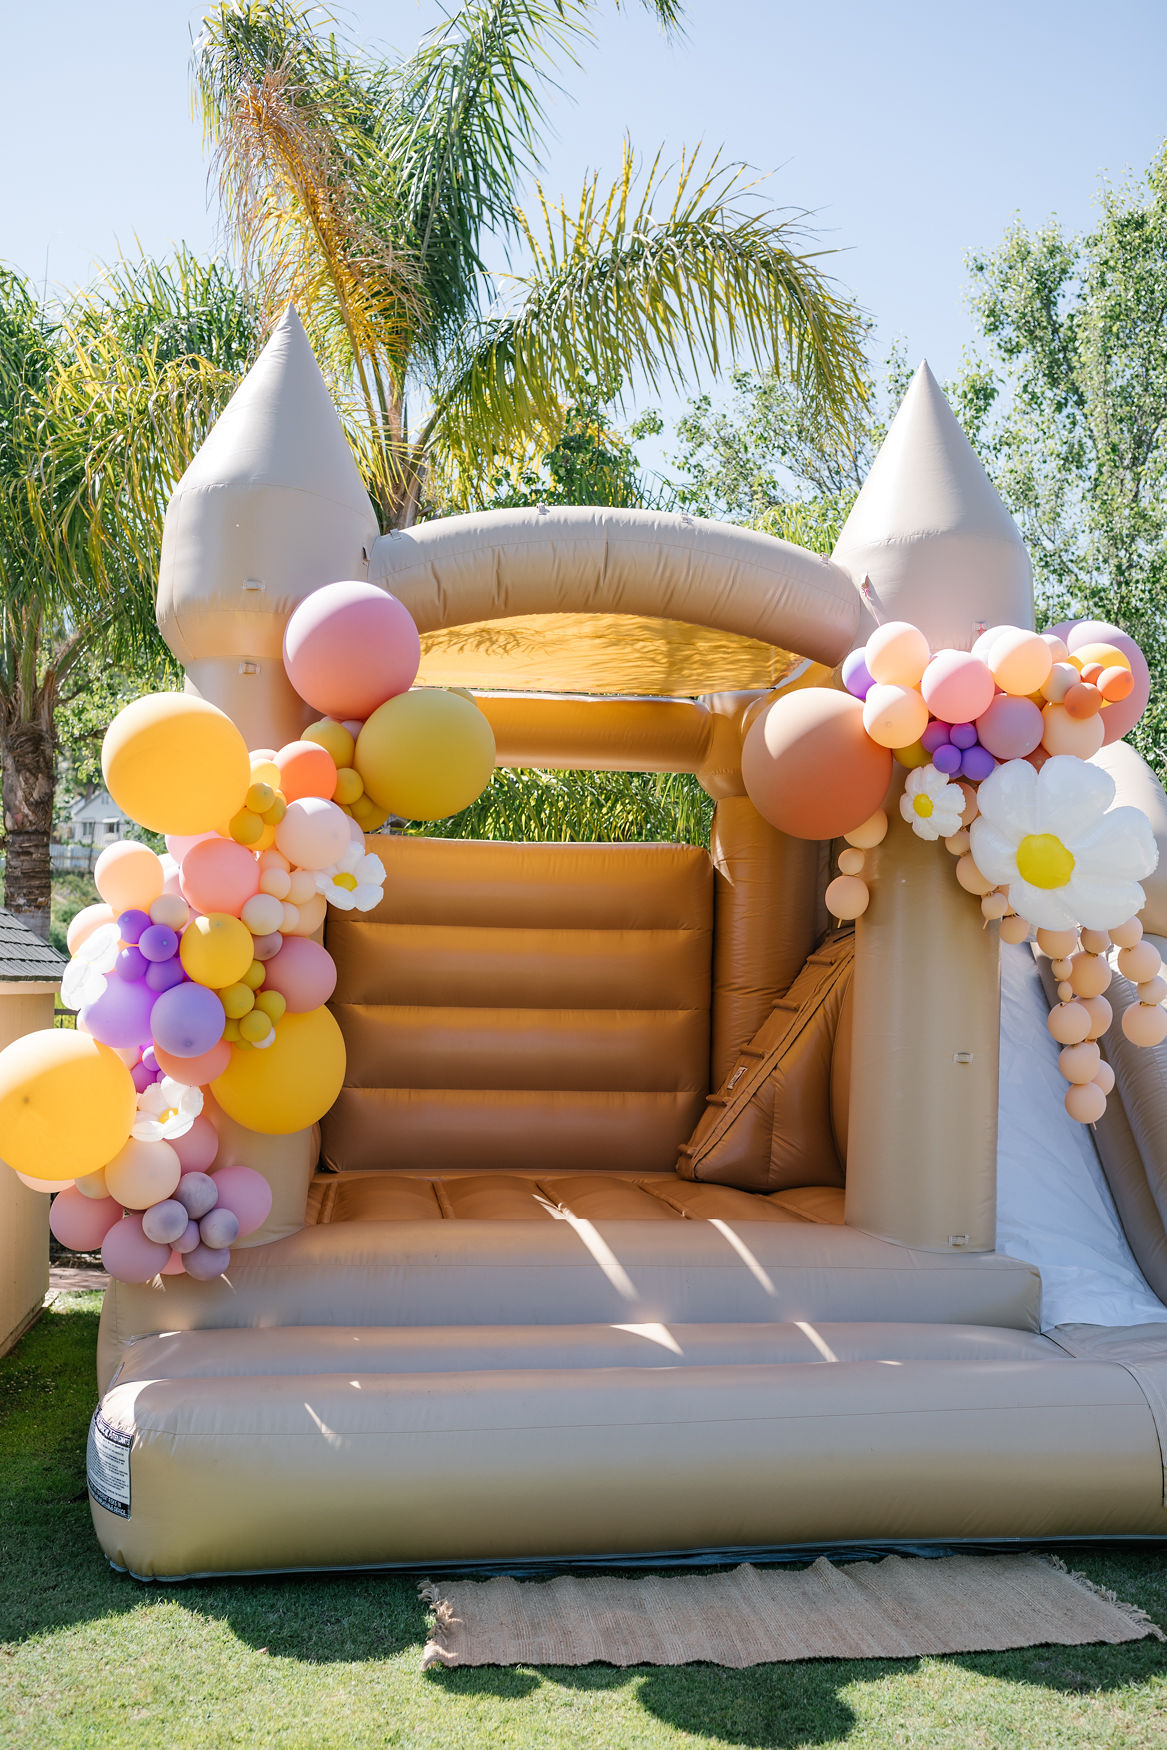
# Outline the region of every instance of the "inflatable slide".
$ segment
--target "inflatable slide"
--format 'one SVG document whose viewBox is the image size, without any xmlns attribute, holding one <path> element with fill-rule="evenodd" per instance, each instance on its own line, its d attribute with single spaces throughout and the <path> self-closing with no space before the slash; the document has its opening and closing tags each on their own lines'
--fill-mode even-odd
<svg viewBox="0 0 1167 1750">
<path fill-rule="evenodd" d="M 101 1252 L 113 1278 L 102 1317 L 88 1477 L 97 1537 L 110 1562 L 140 1577 L 677 1555 L 793 1546 L 1164 1537 L 1167 1525 L 1167 980 L 1167 798 L 1125 738 L 1148 702 L 1147 664 L 1123 627 L 1074 621 L 1036 633 L 1024 545 L 925 365 L 919 370 L 832 556 L 685 516 L 600 509 L 498 511 L 381 535 L 299 322 L 289 311 L 177 488 L 166 521 L 157 610 L 187 690 L 137 701 L 112 723 L 102 755 L 109 790 L 168 850 L 130 840 L 102 855 L 99 904 L 74 922 L 66 994 L 78 1027 L 30 1036 L 0 1055 L 0 1157 L 53 1199 L 54 1231 Z M 495 766 L 693 773 L 714 801 L 711 845 L 479 842 L 424 834 L 479 795 Z"/>
</svg>

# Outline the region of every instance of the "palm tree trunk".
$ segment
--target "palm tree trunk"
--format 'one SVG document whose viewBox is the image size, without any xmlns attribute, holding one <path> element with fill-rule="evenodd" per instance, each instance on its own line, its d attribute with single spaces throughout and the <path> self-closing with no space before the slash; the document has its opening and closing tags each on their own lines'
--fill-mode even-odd
<svg viewBox="0 0 1167 1750">
<path fill-rule="evenodd" d="M 51 880 L 50 846 L 53 820 L 55 739 L 51 703 L 41 690 L 31 702 L 31 717 L 22 716 L 17 700 L 7 700 L 0 709 L 0 798 L 2 802 L 5 852 L 4 907 L 47 942 L 50 929 Z"/>
</svg>

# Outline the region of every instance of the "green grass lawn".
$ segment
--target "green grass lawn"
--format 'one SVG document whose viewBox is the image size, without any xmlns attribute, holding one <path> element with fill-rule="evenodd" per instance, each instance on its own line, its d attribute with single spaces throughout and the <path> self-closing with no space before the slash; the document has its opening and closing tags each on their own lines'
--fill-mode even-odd
<svg viewBox="0 0 1167 1750">
<path fill-rule="evenodd" d="M 413 1579 L 366 1576 L 213 1582 L 151 1588 L 110 1572 L 93 1537 L 84 1486 L 84 1441 L 92 1401 L 97 1295 L 63 1298 L 0 1364 L 0 1745 L 54 1750 L 244 1746 L 339 1750 L 368 1746 L 614 1750 L 701 1745 L 783 1750 L 797 1746 L 1007 1746 L 1018 1749 L 1167 1745 L 1167 1648 L 1158 1642 L 907 1661 L 780 1663 L 739 1672 L 706 1666 L 614 1670 L 609 1666 L 419 1671 L 427 1620 Z M 1072 1556 L 1071 1563 L 1167 1625 L 1167 1555 L 1102 1549 Z"/>
</svg>

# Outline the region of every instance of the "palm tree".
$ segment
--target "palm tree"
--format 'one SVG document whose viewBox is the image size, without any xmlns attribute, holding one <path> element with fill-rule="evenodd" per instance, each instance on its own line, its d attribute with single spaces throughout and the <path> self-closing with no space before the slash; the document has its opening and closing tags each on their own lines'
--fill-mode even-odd
<svg viewBox="0 0 1167 1750">
<path fill-rule="evenodd" d="M 592 0 L 466 0 L 409 58 L 392 64 L 355 51 L 303 0 L 224 0 L 207 17 L 194 54 L 194 88 L 216 164 L 223 208 L 269 323 L 288 300 L 298 303 L 318 357 L 332 381 L 384 526 L 408 526 L 427 500 L 453 507 L 469 502 L 506 456 L 556 442 L 582 382 L 610 400 L 634 374 L 655 388 L 743 355 L 758 368 L 783 371 L 836 415 L 862 395 L 862 330 L 858 314 L 828 281 L 795 216 L 777 214 L 758 201 L 743 166 L 695 151 L 670 170 L 657 156 L 642 175 L 627 142 L 620 174 L 609 189 L 591 176 L 573 205 L 553 203 L 539 187 L 531 215 L 518 209 L 519 185 L 538 171 L 555 64 L 573 60 L 588 36 Z M 491 239 L 516 252 L 524 265 L 500 286 L 485 269 L 484 250 Z M 680 0 L 643 0 L 668 29 L 678 24 Z"/>
<path fill-rule="evenodd" d="M 166 659 L 154 625 L 153 597 L 162 515 L 169 491 L 253 355 L 258 335 L 253 310 L 229 274 L 182 252 L 170 263 L 123 263 L 94 291 L 51 314 L 20 275 L 0 269 L 0 777 L 5 849 L 5 905 L 39 934 L 48 938 L 57 711 L 84 682 L 98 650 L 103 661 L 159 664 Z"/>
</svg>

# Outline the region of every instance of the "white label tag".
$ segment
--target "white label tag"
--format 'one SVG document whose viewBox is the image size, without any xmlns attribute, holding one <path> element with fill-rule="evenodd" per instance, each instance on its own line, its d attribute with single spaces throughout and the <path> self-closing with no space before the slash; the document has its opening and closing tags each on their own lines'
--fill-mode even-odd
<svg viewBox="0 0 1167 1750">
<path fill-rule="evenodd" d="M 95 1411 L 90 1424 L 87 1451 L 87 1485 L 92 1499 L 105 1510 L 125 1518 L 130 1517 L 130 1453 L 133 1435 L 114 1427 L 105 1420 L 100 1410 Z"/>
</svg>

